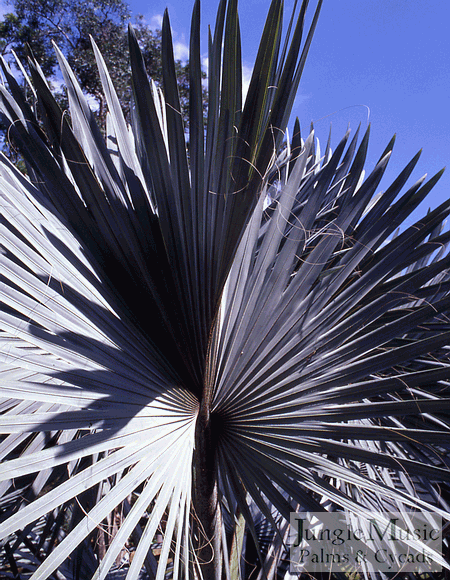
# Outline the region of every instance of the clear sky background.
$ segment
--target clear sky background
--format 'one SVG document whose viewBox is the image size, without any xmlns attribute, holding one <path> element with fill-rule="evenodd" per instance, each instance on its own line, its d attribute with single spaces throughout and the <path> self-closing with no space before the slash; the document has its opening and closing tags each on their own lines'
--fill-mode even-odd
<svg viewBox="0 0 450 580">
<path fill-rule="evenodd" d="M 384 190 L 419 149 L 423 148 L 422 156 L 410 182 L 427 173 L 430 177 L 445 165 L 449 166 L 438 184 L 426 201 L 421 213 L 450 197 L 450 3 L 446 0 L 325 0 L 294 109 L 304 130 L 314 121 L 318 138 L 325 144 L 331 122 L 334 148 L 344 133 L 349 122 L 353 131 L 361 123 L 365 128 L 368 116 L 372 126 L 367 171 L 373 167 L 393 134 L 397 133 L 397 140 L 386 176 L 381 185 Z M 167 6 L 179 56 L 187 53 L 192 3 L 186 0 L 130 0 L 132 13 L 142 13 L 149 22 L 158 22 Z M 248 70 L 252 68 L 270 0 L 241 0 L 239 6 L 241 24 L 243 61 Z M 208 24 L 214 25 L 218 0 L 202 0 L 202 27 L 205 32 L 203 49 L 206 58 L 206 33 Z M 289 15 L 294 0 L 285 0 L 285 10 Z M 311 13 L 316 4 L 310 0 Z"/>
<path fill-rule="evenodd" d="M 293 112 L 298 117 L 305 134 L 313 120 L 319 140 L 325 145 L 332 122 L 332 141 L 335 148 L 349 123 L 353 131 L 361 123 L 365 129 L 368 117 L 372 125 L 367 170 L 371 170 L 393 134 L 397 133 L 397 141 L 386 175 L 380 187 L 384 190 L 420 148 L 424 150 L 410 183 L 426 173 L 431 176 L 445 165 L 449 166 L 441 180 L 421 207 L 420 214 L 450 197 L 450 2 L 446 0 L 325 0 Z M 150 25 L 160 24 L 166 5 L 169 10 L 177 58 L 187 59 L 191 15 L 193 0 L 128 0 L 132 14 L 142 13 Z M 248 77 L 254 61 L 270 0 L 240 0 L 243 63 Z M 202 0 L 203 56 L 207 57 L 207 27 L 214 24 L 218 0 Z M 286 15 L 292 10 L 293 0 L 285 0 Z M 6 11 L 4 0 L 0 0 L 0 14 Z M 310 17 L 316 1 L 310 0 Z"/>
</svg>

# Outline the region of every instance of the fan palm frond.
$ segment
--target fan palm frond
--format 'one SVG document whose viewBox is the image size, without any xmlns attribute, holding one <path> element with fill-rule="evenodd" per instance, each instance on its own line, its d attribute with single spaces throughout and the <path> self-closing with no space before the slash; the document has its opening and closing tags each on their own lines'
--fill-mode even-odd
<svg viewBox="0 0 450 580">
<path fill-rule="evenodd" d="M 273 577 L 285 550 L 291 511 L 343 510 L 359 516 L 411 509 L 431 510 L 448 520 L 450 372 L 449 232 L 443 227 L 450 210 L 449 200 L 406 229 L 397 231 L 438 181 L 440 174 L 404 189 L 420 156 L 415 156 L 386 191 L 376 194 L 395 143 L 390 143 L 369 175 L 364 171 L 369 135 L 345 135 L 333 152 L 330 141 L 322 155 L 313 130 L 303 141 L 297 121 L 291 142 L 285 130 L 322 3 L 318 1 L 308 34 L 303 38 L 308 1 L 292 16 L 286 40 L 282 35 L 282 1 L 272 0 L 246 100 L 243 104 L 239 22 L 235 0 L 221 1 L 209 49 L 208 120 L 204 131 L 199 41 L 200 5 L 195 3 L 192 20 L 189 136 L 187 141 L 180 111 L 168 14 L 163 23 L 164 90 L 148 81 L 134 32 L 129 34 L 134 102 L 131 127 L 126 122 L 100 52 L 93 45 L 109 110 L 106 140 L 63 54 L 55 48 L 68 91 L 71 119 L 56 104 L 37 62 L 29 60 L 36 102 L 30 107 L 5 62 L 2 67 L 10 89 L 0 85 L 0 109 L 10 137 L 28 165 L 25 177 L 4 156 L 1 160 L 0 346 L 1 368 L 0 463 L 2 566 L 33 572 L 33 580 L 52 576 L 105 578 L 127 549 L 132 552 L 126 580 L 138 578 L 144 566 L 149 578 L 239 578 L 245 536 L 255 543 L 260 578 Z"/>
</svg>

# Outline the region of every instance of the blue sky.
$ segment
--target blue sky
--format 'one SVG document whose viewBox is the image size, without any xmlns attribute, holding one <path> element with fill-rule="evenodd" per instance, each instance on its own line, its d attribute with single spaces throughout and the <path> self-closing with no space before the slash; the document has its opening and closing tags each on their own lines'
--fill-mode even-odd
<svg viewBox="0 0 450 580">
<path fill-rule="evenodd" d="M 413 175 L 414 180 L 426 173 L 431 176 L 450 162 L 450 3 L 446 0 L 325 0 L 294 110 L 305 130 L 313 120 L 319 140 L 326 142 L 331 121 L 334 147 L 343 135 L 348 124 L 355 130 L 360 123 L 366 127 L 368 115 L 371 123 L 371 140 L 367 170 L 372 167 L 393 134 L 397 133 L 397 141 L 387 174 L 381 185 L 384 190 L 419 149 L 423 148 L 422 156 Z M 149 22 L 158 20 L 167 5 L 175 40 L 180 51 L 188 41 L 192 5 L 184 0 L 153 0 L 149 2 L 133 0 L 129 3 L 133 13 L 142 13 Z M 270 1 L 246 0 L 240 2 L 240 13 L 244 64 L 250 69 L 254 60 Z M 421 213 L 450 197 L 450 165 L 441 180 L 426 201 Z M 208 24 L 214 25 L 217 2 L 210 0 L 202 2 L 202 27 L 206 33 Z M 286 13 L 292 9 L 293 0 L 286 0 Z M 206 41 L 203 46 L 206 57 Z"/>
<path fill-rule="evenodd" d="M 372 125 L 367 170 L 371 169 L 393 134 L 397 134 L 396 147 L 380 189 L 385 189 L 419 149 L 423 148 L 422 156 L 410 182 L 427 173 L 430 177 L 445 165 L 449 166 L 443 177 L 422 206 L 420 214 L 450 197 L 450 4 L 447 0 L 325 0 L 294 109 L 304 130 L 314 121 L 318 138 L 325 144 L 331 122 L 334 147 L 344 134 L 348 123 L 354 131 L 360 122 L 364 128 L 369 118 Z M 129 4 L 133 14 L 142 13 L 149 24 L 156 25 L 161 20 L 164 9 L 168 6 L 178 58 L 187 58 L 190 22 L 193 0 L 130 0 Z M 240 0 L 243 63 L 246 74 L 250 75 L 270 0 Z M 214 26 L 218 0 L 204 0 L 202 4 L 203 54 L 207 57 L 206 36 L 208 24 Z M 286 14 L 292 9 L 293 0 L 285 0 Z M 0 0 L 0 14 L 5 11 L 4 0 Z M 310 0 L 311 13 L 316 1 Z"/>
</svg>

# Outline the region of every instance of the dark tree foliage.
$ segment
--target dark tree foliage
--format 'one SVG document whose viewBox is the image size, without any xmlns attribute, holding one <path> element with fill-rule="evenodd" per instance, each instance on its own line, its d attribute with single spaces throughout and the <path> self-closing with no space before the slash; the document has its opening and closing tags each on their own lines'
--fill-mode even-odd
<svg viewBox="0 0 450 580">
<path fill-rule="evenodd" d="M 11 10 L 0 23 L 0 53 L 12 64 L 14 60 L 11 51 L 15 52 L 21 62 L 25 63 L 30 49 L 46 75 L 55 81 L 58 77 L 58 68 L 52 42 L 57 44 L 68 60 L 86 94 L 94 98 L 98 105 L 97 115 L 102 126 L 106 116 L 106 102 L 102 90 L 90 39 L 91 35 L 99 47 L 109 69 L 121 103 L 128 117 L 131 91 L 127 37 L 127 23 L 130 18 L 130 11 L 127 3 L 122 0 L 92 0 L 85 2 L 74 0 L 11 0 Z M 158 85 L 162 85 L 161 50 L 161 30 L 151 30 L 142 16 L 138 15 L 135 20 L 136 34 L 140 44 L 148 74 Z M 183 107 L 183 118 L 187 119 L 188 74 L 189 66 L 178 60 L 176 67 L 179 80 L 180 99 Z M 65 95 L 61 92 L 58 98 L 61 105 L 66 109 L 67 103 Z"/>
<path fill-rule="evenodd" d="M 23 12 L 18 10 L 14 13 L 9 13 L 5 15 L 4 19 L 0 24 L 0 52 L 9 61 L 12 49 L 23 63 L 26 58 L 27 46 L 33 52 L 34 56 L 38 59 L 45 74 L 49 76 L 54 74 L 57 61 L 52 46 L 53 35 L 50 32 L 49 27 L 43 26 L 38 14 L 34 12 L 25 16 Z"/>
</svg>

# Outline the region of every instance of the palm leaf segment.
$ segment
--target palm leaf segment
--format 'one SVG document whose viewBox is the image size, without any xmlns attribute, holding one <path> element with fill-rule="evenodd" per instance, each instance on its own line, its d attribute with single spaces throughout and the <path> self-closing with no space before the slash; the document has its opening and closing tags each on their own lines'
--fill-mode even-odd
<svg viewBox="0 0 450 580">
<path fill-rule="evenodd" d="M 233 575 L 236 560 L 219 513 L 225 509 L 237 537 L 242 520 L 257 541 L 256 510 L 281 530 L 267 554 L 261 553 L 262 574 L 273 572 L 273 560 L 283 552 L 284 522 L 295 507 L 311 510 L 342 508 L 356 514 L 408 507 L 433 509 L 447 515 L 449 427 L 449 257 L 445 250 L 450 235 L 441 228 L 450 208 L 448 201 L 400 234 L 394 233 L 441 176 L 419 181 L 400 194 L 417 161 L 417 155 L 386 191 L 374 196 L 391 154 L 392 141 L 371 173 L 363 175 L 368 139 L 345 136 L 333 152 L 328 144 L 323 154 L 312 134 L 303 142 L 297 123 L 291 143 L 280 129 L 286 126 L 320 8 L 319 2 L 305 42 L 302 38 L 307 1 L 289 24 L 290 44 L 281 42 L 282 2 L 272 2 L 245 105 L 242 100 L 239 26 L 235 1 L 220 2 L 215 32 L 209 43 L 208 127 L 203 129 L 198 2 L 192 18 L 189 141 L 187 150 L 178 97 L 168 17 L 163 26 L 164 94 L 147 80 L 135 35 L 129 31 L 134 104 L 131 130 L 126 122 L 100 53 L 94 48 L 109 109 L 106 143 L 63 55 L 56 49 L 69 94 L 71 123 L 58 107 L 36 62 L 29 60 L 36 109 L 29 107 L 7 65 L 2 65 L 10 88 L 0 87 L 2 116 L 28 167 L 28 179 L 3 157 L 1 175 L 1 409 L 1 467 L 3 561 L 13 570 L 21 557 L 37 579 L 67 571 L 70 561 L 104 579 L 131 535 L 136 549 L 126 578 L 136 579 L 143 565 L 151 577 L 162 578 L 170 561 L 176 577 Z M 89 538 L 122 505 L 122 524 L 107 544 L 98 567 Z M 201 530 L 216 548 L 210 563 L 201 563 Z M 165 534 L 158 565 L 151 547 L 157 532 Z M 213 526 L 203 504 L 216 498 L 220 503 L 211 510 Z M 194 496 L 191 489 L 210 490 L 210 498 Z"/>
</svg>

